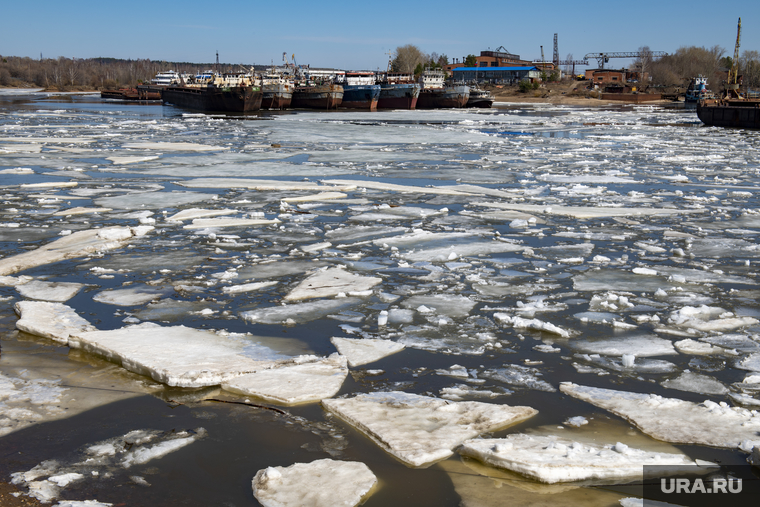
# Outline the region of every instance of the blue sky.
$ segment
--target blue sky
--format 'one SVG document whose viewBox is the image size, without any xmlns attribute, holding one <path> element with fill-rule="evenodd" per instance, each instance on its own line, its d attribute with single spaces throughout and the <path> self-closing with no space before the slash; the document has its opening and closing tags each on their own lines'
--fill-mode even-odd
<svg viewBox="0 0 760 507">
<path fill-rule="evenodd" d="M 636 2 L 528 1 L 490 1 L 467 2 L 447 0 L 417 2 L 392 0 L 351 2 L 326 0 L 258 1 L 162 1 L 12 1 L 4 2 L 0 35 L 0 55 L 54 58 L 59 56 L 85 58 L 98 56 L 202 63 L 213 62 L 217 50 L 223 63 L 281 63 L 283 52 L 295 56 L 298 63 L 348 69 L 385 69 L 390 51 L 404 44 L 416 44 L 426 53 L 446 54 L 450 60 L 501 46 L 525 59 L 540 59 L 540 45 L 548 61 L 553 57 L 553 35 L 557 32 L 560 59 L 570 55 L 579 60 L 588 52 L 634 52 L 644 45 L 655 51 L 673 52 L 683 46 L 721 46 L 729 56 L 733 55 L 738 17 L 742 17 L 742 50 L 760 50 L 760 0 L 723 2 L 697 0 L 686 2 L 640 0 Z M 629 60 L 611 60 L 609 67 L 628 65 Z"/>
</svg>

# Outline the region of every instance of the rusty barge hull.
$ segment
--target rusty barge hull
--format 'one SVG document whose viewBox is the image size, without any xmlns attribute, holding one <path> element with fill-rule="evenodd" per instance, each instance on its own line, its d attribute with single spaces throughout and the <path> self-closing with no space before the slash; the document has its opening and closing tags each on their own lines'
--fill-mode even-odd
<svg viewBox="0 0 760 507">
<path fill-rule="evenodd" d="M 291 106 L 293 91 L 293 86 L 288 84 L 279 83 L 277 84 L 264 84 L 262 87 L 262 93 L 263 95 L 261 107 L 263 109 L 285 109 Z"/>
<path fill-rule="evenodd" d="M 420 92 L 420 85 L 411 83 L 400 83 L 396 84 L 382 84 L 377 106 L 378 109 L 402 109 L 415 110 Z"/>
<path fill-rule="evenodd" d="M 710 126 L 729 127 L 753 129 L 760 129 L 760 100 L 735 99 L 737 100 L 705 100 L 697 103 L 697 115 L 702 122 Z"/>
<path fill-rule="evenodd" d="M 455 87 L 440 89 L 426 89 L 421 90 L 417 102 L 416 109 L 422 109 L 449 108 L 461 108 L 465 107 L 469 98 L 469 88 L 465 86 L 457 86 Z"/>
<path fill-rule="evenodd" d="M 170 104 L 179 107 L 201 111 L 214 112 L 249 112 L 261 109 L 263 95 L 259 87 L 215 87 L 211 86 L 203 87 L 169 86 L 164 89 L 162 93 L 163 104 Z"/>
<path fill-rule="evenodd" d="M 331 109 L 337 109 L 342 102 L 343 94 L 343 88 L 339 85 L 323 85 L 314 87 L 305 86 L 296 88 L 293 94 L 291 105 L 292 108 L 302 108 L 326 110 Z"/>
</svg>

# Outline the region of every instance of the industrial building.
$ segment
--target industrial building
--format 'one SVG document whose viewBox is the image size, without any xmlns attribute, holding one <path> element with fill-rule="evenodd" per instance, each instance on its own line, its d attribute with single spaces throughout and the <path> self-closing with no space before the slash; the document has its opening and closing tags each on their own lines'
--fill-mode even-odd
<svg viewBox="0 0 760 507">
<path fill-rule="evenodd" d="M 516 84 L 523 80 L 527 80 L 534 81 L 540 79 L 541 71 L 535 66 L 513 66 L 509 67 L 460 67 L 452 69 L 452 73 L 454 81 L 463 81 L 468 82 L 472 81 L 502 84 Z"/>
</svg>

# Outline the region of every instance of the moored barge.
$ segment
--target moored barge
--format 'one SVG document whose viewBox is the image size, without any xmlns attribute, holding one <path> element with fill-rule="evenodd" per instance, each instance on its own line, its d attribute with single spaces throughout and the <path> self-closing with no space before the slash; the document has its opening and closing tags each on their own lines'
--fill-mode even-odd
<svg viewBox="0 0 760 507">
<path fill-rule="evenodd" d="M 415 110 L 421 88 L 419 84 L 414 82 L 413 76 L 404 74 L 387 72 L 381 79 L 380 85 L 381 87 L 377 108 L 380 109 L 404 109 Z"/>
<path fill-rule="evenodd" d="M 291 108 L 303 108 L 324 110 L 337 109 L 341 104 L 343 97 L 343 86 L 330 83 L 325 84 L 301 86 L 297 86 L 293 92 L 291 104 Z"/>
<path fill-rule="evenodd" d="M 711 126 L 744 128 L 755 129 L 760 129 L 760 100 L 756 99 L 736 98 L 726 98 L 724 99 L 714 99 L 702 100 L 697 103 L 697 115 L 702 122 Z"/>
<path fill-rule="evenodd" d="M 342 85 L 343 89 L 343 95 L 341 103 L 339 107 L 349 109 L 360 109 L 374 111 L 377 109 L 381 88 L 380 85 L 375 84 L 375 76 L 374 72 L 346 72 Z"/>
<path fill-rule="evenodd" d="M 469 98 L 469 87 L 465 85 L 445 85 L 443 71 L 436 69 L 428 69 L 423 72 L 421 78 L 422 86 L 417 103 L 416 108 L 421 109 L 448 108 L 464 108 Z"/>
</svg>

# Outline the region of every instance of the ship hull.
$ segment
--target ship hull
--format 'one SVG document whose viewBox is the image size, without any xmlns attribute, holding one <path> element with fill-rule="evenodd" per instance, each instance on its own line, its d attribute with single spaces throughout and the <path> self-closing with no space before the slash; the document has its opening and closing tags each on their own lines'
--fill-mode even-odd
<svg viewBox="0 0 760 507">
<path fill-rule="evenodd" d="M 494 97 L 489 93 L 474 93 L 471 91 L 465 107 L 470 108 L 491 108 L 494 101 Z"/>
<path fill-rule="evenodd" d="M 342 102 L 343 94 L 343 88 L 339 85 L 322 85 L 310 87 L 296 87 L 292 97 L 291 108 L 301 108 L 327 110 L 332 109 L 337 109 Z"/>
<path fill-rule="evenodd" d="M 381 89 L 380 85 L 343 85 L 343 93 L 342 100 L 339 107 L 349 109 L 358 109 L 374 111 L 378 106 L 378 100 L 380 95 Z"/>
<path fill-rule="evenodd" d="M 261 107 L 263 95 L 259 87 L 231 87 L 219 88 L 210 86 L 206 87 L 197 87 L 169 86 L 162 91 L 162 99 L 165 104 L 171 104 L 183 108 L 213 112 L 247 112 L 259 110 Z"/>
<path fill-rule="evenodd" d="M 469 98 L 469 88 L 466 86 L 451 86 L 441 89 L 425 89 L 421 90 L 418 99 L 416 109 L 422 109 L 447 108 L 464 108 Z"/>
<path fill-rule="evenodd" d="M 707 125 L 711 126 L 745 128 L 754 129 L 760 129 L 760 101 L 754 100 L 736 100 L 714 101 L 709 100 L 697 102 L 697 114 L 700 120 Z"/>
<path fill-rule="evenodd" d="M 285 109 L 291 106 L 293 91 L 293 85 L 282 84 L 266 84 L 262 86 L 262 93 L 263 95 L 261 109 Z"/>
<path fill-rule="evenodd" d="M 407 109 L 412 110 L 416 108 L 417 103 L 420 91 L 419 85 L 415 84 L 387 84 L 382 85 L 378 101 L 377 108 L 382 109 Z"/>
</svg>

